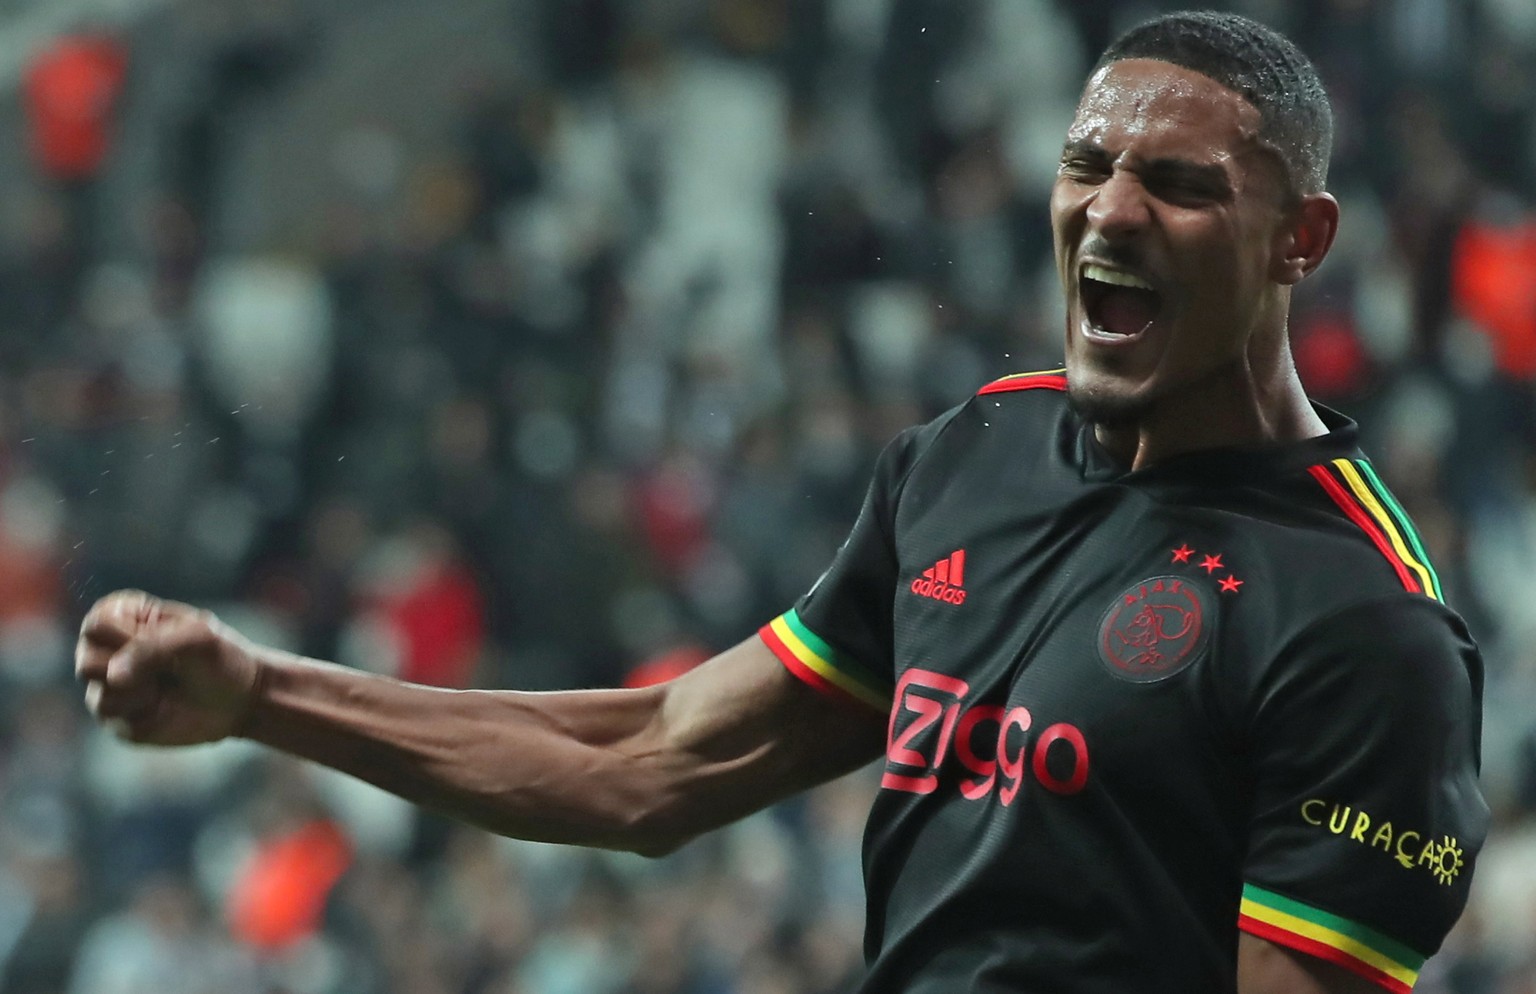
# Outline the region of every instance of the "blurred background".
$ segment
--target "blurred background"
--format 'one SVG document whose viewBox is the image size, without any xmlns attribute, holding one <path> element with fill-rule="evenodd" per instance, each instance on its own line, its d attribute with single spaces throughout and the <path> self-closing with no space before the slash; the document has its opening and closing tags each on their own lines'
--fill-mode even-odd
<svg viewBox="0 0 1536 994">
<path fill-rule="evenodd" d="M 655 861 L 499 840 L 417 812 L 367 787 L 235 744 L 171 753 L 128 749 L 90 727 L 69 671 L 74 628 L 94 597 L 126 584 L 208 605 L 258 640 L 431 684 L 545 689 L 646 683 L 681 672 L 786 608 L 829 560 L 855 515 L 875 453 L 898 428 L 935 415 L 1001 374 L 1056 365 L 1061 322 L 1044 201 L 1085 68 L 1113 34 L 1165 4 L 1077 0 L 5 0 L 0 9 L 0 484 L 0 994 L 836 994 L 857 982 L 863 909 L 857 844 L 874 781 L 860 773 Z M 1527 0 L 1255 0 L 1227 5 L 1290 32 L 1321 66 L 1339 116 L 1332 184 L 1346 221 L 1333 257 L 1299 294 L 1292 333 L 1311 392 L 1361 420 L 1379 468 L 1421 527 L 1453 603 L 1470 621 L 1489 662 L 1485 770 L 1497 817 L 1465 919 L 1422 977 L 1431 994 L 1532 994 L 1536 981 L 1536 215 L 1536 7 Z"/>
</svg>

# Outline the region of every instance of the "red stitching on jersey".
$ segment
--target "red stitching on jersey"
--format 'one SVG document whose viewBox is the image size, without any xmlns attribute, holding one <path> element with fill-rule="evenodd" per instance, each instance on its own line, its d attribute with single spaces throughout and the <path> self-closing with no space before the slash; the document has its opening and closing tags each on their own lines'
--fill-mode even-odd
<svg viewBox="0 0 1536 994">
<path fill-rule="evenodd" d="M 980 388 L 977 395 L 982 395 L 1036 389 L 1049 389 L 1059 391 L 1066 391 L 1067 381 L 1064 374 L 1054 373 L 1023 373 L 1001 378 Z"/>
</svg>

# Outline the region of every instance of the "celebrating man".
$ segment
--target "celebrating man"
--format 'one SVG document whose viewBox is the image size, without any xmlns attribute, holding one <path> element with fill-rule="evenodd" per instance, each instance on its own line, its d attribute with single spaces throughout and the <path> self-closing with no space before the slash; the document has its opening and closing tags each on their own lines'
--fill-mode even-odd
<svg viewBox="0 0 1536 994">
<path fill-rule="evenodd" d="M 886 447 L 853 533 L 824 576 L 792 609 L 699 669 L 657 688 L 541 694 L 430 690 L 254 646 L 203 612 L 131 591 L 103 598 L 84 621 L 76 663 L 92 710 L 131 741 L 179 745 L 238 735 L 329 765 L 499 833 L 655 853 L 885 755 L 866 839 L 868 992 L 1048 992 L 1052 994 L 1407 991 L 1461 910 L 1488 815 L 1477 785 L 1481 662 L 1461 620 L 1442 603 L 1440 583 L 1412 524 L 1357 447 L 1351 421 L 1308 401 L 1292 362 L 1286 329 L 1291 289 L 1324 261 L 1340 216 L 1325 187 L 1332 114 L 1313 67 L 1284 37 L 1237 15 L 1174 13 L 1135 28 L 1111 46 L 1090 76 L 1065 142 L 1050 207 L 1066 308 L 1065 370 L 1010 376 Z"/>
</svg>

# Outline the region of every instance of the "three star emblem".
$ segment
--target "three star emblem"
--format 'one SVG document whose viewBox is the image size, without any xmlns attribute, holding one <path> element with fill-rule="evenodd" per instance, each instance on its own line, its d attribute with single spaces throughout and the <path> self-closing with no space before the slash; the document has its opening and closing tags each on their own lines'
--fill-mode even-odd
<svg viewBox="0 0 1536 994">
<path fill-rule="evenodd" d="M 1222 553 L 1203 554 L 1199 562 L 1191 560 L 1199 551 L 1182 542 L 1180 546 L 1171 550 L 1171 563 L 1193 565 L 1205 570 L 1208 576 L 1213 576 L 1219 570 L 1228 570 L 1227 575 L 1219 580 L 1219 588 L 1222 593 L 1238 593 L 1240 588 L 1246 581 L 1236 577 L 1224 563 Z"/>
</svg>

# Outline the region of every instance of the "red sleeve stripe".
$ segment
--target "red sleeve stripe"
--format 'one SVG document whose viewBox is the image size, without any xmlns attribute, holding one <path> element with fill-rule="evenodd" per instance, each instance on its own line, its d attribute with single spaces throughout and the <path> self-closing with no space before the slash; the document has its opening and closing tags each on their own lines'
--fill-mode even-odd
<svg viewBox="0 0 1536 994">
<path fill-rule="evenodd" d="M 1412 986 L 1334 947 L 1313 939 L 1296 934 L 1241 914 L 1238 921 L 1240 930 L 1285 947 L 1325 960 L 1350 971 L 1396 994 L 1411 994 Z"/>
<path fill-rule="evenodd" d="M 856 673 L 851 665 L 800 623 L 796 611 L 790 610 L 759 629 L 761 639 L 785 667 L 795 676 L 815 689 L 833 698 L 871 708 L 882 714 L 889 712 L 891 691 Z"/>
<path fill-rule="evenodd" d="M 1331 499 L 1367 536 L 1391 565 L 1406 590 L 1416 593 L 1423 593 L 1422 588 L 1405 562 L 1395 551 L 1390 543 L 1367 512 L 1345 490 L 1324 465 L 1315 465 L 1308 468 L 1308 472 L 1316 479 Z"/>
<path fill-rule="evenodd" d="M 1238 920 L 1239 929 L 1279 945 L 1320 958 L 1349 970 L 1396 994 L 1408 994 L 1416 982 L 1426 956 L 1371 927 L 1250 883 L 1245 883 L 1242 892 Z"/>
<path fill-rule="evenodd" d="M 1063 370 L 1051 370 L 1047 371 L 1018 373 L 1003 377 L 980 388 L 977 395 L 982 395 L 1036 389 L 1047 389 L 1059 391 L 1066 391 L 1067 381 Z"/>
</svg>

